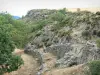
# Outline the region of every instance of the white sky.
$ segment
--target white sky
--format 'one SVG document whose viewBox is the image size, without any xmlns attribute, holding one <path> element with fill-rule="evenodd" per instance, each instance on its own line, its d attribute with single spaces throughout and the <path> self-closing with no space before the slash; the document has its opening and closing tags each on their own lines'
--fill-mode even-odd
<svg viewBox="0 0 100 75">
<path fill-rule="evenodd" d="M 6 11 L 13 15 L 21 16 L 26 14 L 27 12 L 28 11 L 32 9 L 46 9 L 44 8 L 53 9 L 57 9 L 66 7 L 69 8 L 75 8 L 80 7 L 84 8 L 85 7 L 100 7 L 100 0 L 0 0 L 0 13 L 2 11 Z"/>
</svg>

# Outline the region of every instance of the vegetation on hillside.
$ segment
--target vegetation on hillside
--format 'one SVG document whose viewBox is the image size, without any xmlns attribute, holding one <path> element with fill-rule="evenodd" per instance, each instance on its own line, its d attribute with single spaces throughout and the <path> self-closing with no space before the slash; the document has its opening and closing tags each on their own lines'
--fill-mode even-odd
<svg viewBox="0 0 100 75">
<path fill-rule="evenodd" d="M 100 60 L 94 60 L 96 61 L 92 61 L 88 63 L 89 68 L 91 75 L 100 75 Z"/>
<path fill-rule="evenodd" d="M 26 24 L 23 22 L 18 20 L 14 20 L 10 14 L 6 14 L 2 13 L 0 15 L 0 25 L 2 25 L 6 27 L 6 28 L 10 28 L 9 34 L 11 35 L 11 39 L 13 40 L 15 46 L 19 48 L 21 48 L 25 45 L 27 37 L 28 30 Z"/>
<path fill-rule="evenodd" d="M 81 26 L 84 22 L 85 30 L 84 28 L 81 34 L 82 35 L 81 37 L 86 39 L 87 40 L 91 40 L 93 38 L 100 38 L 100 14 L 99 12 L 95 13 L 97 14 L 86 11 L 73 12 L 66 12 L 66 11 L 65 7 L 64 9 L 56 10 L 47 10 L 41 11 L 43 10 L 35 10 L 35 13 L 31 10 L 26 16 L 19 20 L 14 20 L 10 14 L 1 13 L 0 16 L 0 65 L 4 65 L 1 69 L 0 71 L 1 73 L 6 72 L 10 72 L 18 69 L 23 62 L 21 58 L 18 56 L 12 54 L 13 51 L 15 47 L 20 48 L 24 48 L 27 43 L 31 41 L 36 37 L 38 37 L 43 34 L 43 29 L 46 25 L 47 26 L 51 27 L 51 32 L 54 32 L 56 36 L 60 38 L 65 37 L 68 39 L 72 38 L 71 35 L 73 32 L 73 28 L 76 28 Z M 50 46 L 52 44 L 51 41 L 51 39 L 49 43 L 48 42 L 49 38 L 42 38 L 47 40 L 42 40 L 48 45 L 46 46 Z M 96 41 L 98 47 L 100 48 L 100 39 Z M 32 17 L 31 18 L 31 19 L 28 18 Z M 37 12 L 37 11 L 38 11 L 38 15 Z M 6 64 L 6 68 L 5 66 Z"/>
<path fill-rule="evenodd" d="M 51 32 L 54 32 L 56 36 L 57 34 L 58 38 L 59 36 L 61 37 L 65 36 L 66 37 L 70 37 L 71 39 L 71 35 L 73 32 L 73 28 L 76 29 L 74 28 L 78 28 L 82 25 L 84 25 L 85 28 L 83 29 L 82 30 L 81 34 L 83 39 L 86 40 L 91 40 L 93 38 L 97 39 L 95 38 L 100 37 L 100 30 L 99 32 L 100 24 L 100 15 L 98 13 L 100 12 L 94 13 L 87 11 L 71 12 L 66 11 L 66 10 L 64 7 L 63 9 L 57 10 L 48 10 L 44 9 L 38 10 L 33 10 L 29 11 L 27 15 L 26 16 L 22 18 L 22 22 L 23 20 L 28 26 L 29 33 L 28 33 L 27 37 L 28 41 L 32 41 L 34 38 L 39 36 L 43 34 L 44 33 L 43 28 L 46 26 L 50 27 Z M 67 30 L 68 28 L 68 32 Z"/>
<path fill-rule="evenodd" d="M 23 60 L 18 56 L 11 53 L 13 52 L 15 47 L 13 46 L 15 45 L 14 42 L 16 41 L 13 41 L 11 32 L 13 31 L 13 27 L 12 24 L 9 23 L 14 21 L 11 20 L 11 16 L 8 14 L 0 14 L 0 75 L 1 75 L 6 72 L 9 72 L 17 70 L 23 63 Z"/>
</svg>

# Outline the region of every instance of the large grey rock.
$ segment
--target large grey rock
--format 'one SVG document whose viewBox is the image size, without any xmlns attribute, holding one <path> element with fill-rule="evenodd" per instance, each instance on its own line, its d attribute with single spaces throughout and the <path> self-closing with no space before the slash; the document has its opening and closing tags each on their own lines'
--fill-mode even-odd
<svg viewBox="0 0 100 75">
<path fill-rule="evenodd" d="M 25 21 L 30 20 L 32 21 L 33 19 L 33 21 L 46 19 L 48 18 L 48 16 L 56 12 L 56 10 L 52 10 L 44 9 L 35 9 L 28 11 L 27 15 L 23 18 L 23 20 L 27 20 Z"/>
<path fill-rule="evenodd" d="M 87 44 L 77 45 L 73 44 L 75 45 L 70 45 L 74 48 L 73 49 L 69 51 L 67 49 L 67 51 L 64 55 L 64 56 L 57 60 L 56 65 L 58 67 L 67 67 L 75 65 L 80 64 L 86 63 L 94 60 L 99 60 L 100 58 L 100 49 L 98 49 L 95 45 L 91 44 L 89 44 L 85 45 Z M 61 53 L 61 50 L 60 51 Z"/>
<path fill-rule="evenodd" d="M 67 52 L 69 53 L 65 53 L 64 57 L 60 58 L 62 59 L 57 60 L 56 65 L 56 67 L 64 67 L 62 68 L 67 67 L 68 67 L 72 65 L 77 65 L 77 56 L 74 56 L 76 55 L 71 52 Z"/>
<path fill-rule="evenodd" d="M 97 47 L 90 45 L 85 45 L 81 50 L 81 52 L 78 56 L 77 63 L 82 64 L 80 63 L 85 63 L 91 61 L 100 59 L 100 51 Z"/>
<path fill-rule="evenodd" d="M 60 44 L 56 45 L 53 45 L 49 47 L 47 47 L 45 51 L 49 52 L 55 55 L 55 57 L 56 55 L 58 59 L 62 58 L 65 54 L 66 53 L 72 50 L 72 48 L 70 44 Z"/>
</svg>

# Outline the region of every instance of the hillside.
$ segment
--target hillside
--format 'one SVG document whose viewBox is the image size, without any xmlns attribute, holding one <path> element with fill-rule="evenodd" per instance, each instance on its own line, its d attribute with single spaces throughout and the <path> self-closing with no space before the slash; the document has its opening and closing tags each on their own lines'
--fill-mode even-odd
<svg viewBox="0 0 100 75">
<path fill-rule="evenodd" d="M 100 29 L 100 12 L 95 12 L 86 11 L 70 12 L 65 8 L 57 10 L 43 9 L 35 9 L 28 11 L 27 15 L 22 17 L 21 19 L 17 20 L 12 19 L 10 15 L 5 14 L 1 14 L 0 16 L 1 21 L 0 23 L 4 25 L 1 27 L 5 26 L 5 28 L 9 29 L 9 35 L 11 39 L 13 48 L 24 48 L 24 52 L 17 49 L 15 52 L 11 52 L 12 55 L 18 55 L 23 59 L 24 63 L 21 67 L 21 64 L 20 67 L 17 67 L 18 70 L 17 71 L 11 70 L 14 71 L 8 74 L 9 75 L 100 75 Z M 9 66 L 5 67 L 5 65 L 2 66 L 7 69 L 8 69 L 8 71 L 4 70 L 5 71 L 1 73 L 8 72 L 9 72 Z M 8 46 L 5 48 L 9 48 Z"/>
<path fill-rule="evenodd" d="M 59 68 L 61 69 L 73 66 L 74 65 L 86 64 L 95 60 L 99 60 L 100 58 L 100 21 L 100 12 L 93 13 L 88 11 L 72 12 L 66 12 L 66 8 L 59 10 L 48 10 L 44 9 L 38 10 L 32 10 L 28 12 L 28 13 L 22 20 L 31 25 L 38 28 L 33 29 L 32 35 L 30 35 L 30 41 L 27 45 L 25 49 L 25 52 L 33 56 L 34 57 L 38 58 L 38 60 L 40 64 L 42 67 L 40 70 L 41 73 L 45 72 L 53 71 L 52 75 L 56 75 L 55 73 L 56 70 L 54 71 L 51 70 L 55 69 L 59 69 Z M 46 63 L 44 59 L 45 57 L 44 58 L 45 53 L 50 53 L 57 57 L 56 58 L 55 64 L 52 68 L 44 67 L 45 65 L 46 67 Z M 40 48 L 44 49 L 43 50 L 43 52 L 41 52 Z M 58 75 L 64 75 L 62 72 L 62 74 L 58 73 L 60 74 L 56 74 Z M 49 75 L 48 73 L 45 75 Z M 52 14 L 50 13 L 51 11 L 52 13 Z M 50 60 L 49 58 L 48 60 Z M 69 73 L 68 75 L 70 75 Z M 35 25 L 37 26 L 34 26 Z"/>
</svg>

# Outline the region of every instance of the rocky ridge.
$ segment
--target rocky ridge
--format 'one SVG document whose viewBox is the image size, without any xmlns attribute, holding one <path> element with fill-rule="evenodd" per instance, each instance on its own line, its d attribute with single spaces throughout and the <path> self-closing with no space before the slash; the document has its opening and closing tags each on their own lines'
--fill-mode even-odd
<svg viewBox="0 0 100 75">
<path fill-rule="evenodd" d="M 38 72 L 44 72 L 43 68 L 45 71 L 52 70 L 49 68 L 50 69 L 46 69 L 49 67 L 45 67 L 44 69 L 45 64 L 44 57 L 47 53 L 48 56 L 48 53 L 53 54 L 55 62 L 55 63 L 52 67 L 60 68 L 64 68 L 73 66 L 74 65 L 85 64 L 91 61 L 95 60 L 99 60 L 100 58 L 100 48 L 98 48 L 96 42 L 95 37 L 99 38 L 98 34 L 99 34 L 100 22 L 100 18 L 99 20 L 100 15 L 96 15 L 95 17 L 95 14 L 89 12 L 83 13 L 85 12 L 82 12 L 81 16 L 76 16 L 77 20 L 74 21 L 72 25 L 73 26 L 68 26 L 60 27 L 62 28 L 56 31 L 52 30 L 52 26 L 53 28 L 55 22 L 50 25 L 47 25 L 42 28 L 42 34 L 39 34 L 41 35 L 35 37 L 27 46 L 25 49 L 25 52 L 30 54 L 37 58 L 40 64 L 40 71 Z M 97 35 L 97 37 L 94 33 L 94 29 L 95 30 L 98 32 Z M 86 35 L 82 32 L 87 31 L 86 34 Z M 65 35 L 66 33 L 65 32 L 67 32 L 68 32 L 67 35 Z M 42 50 L 42 52 L 40 48 L 44 49 Z M 62 31 L 65 31 L 64 34 Z M 92 24 L 94 25 L 96 26 L 92 26 Z M 85 20 L 84 21 L 84 16 L 85 18 Z M 87 18 L 85 17 L 89 17 L 90 18 Z M 68 31 L 72 31 L 70 32 Z M 88 16 L 87 15 L 88 13 Z"/>
</svg>

